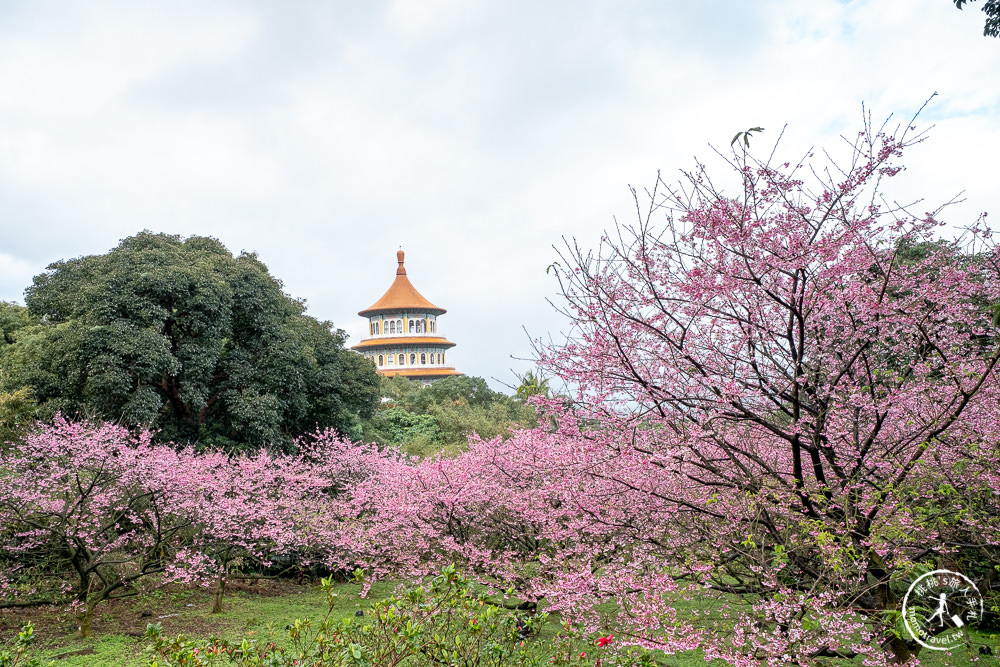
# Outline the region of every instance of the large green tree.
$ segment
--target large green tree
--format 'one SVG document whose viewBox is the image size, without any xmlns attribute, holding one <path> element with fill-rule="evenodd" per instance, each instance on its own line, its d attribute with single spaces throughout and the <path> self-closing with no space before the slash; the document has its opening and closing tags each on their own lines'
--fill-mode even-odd
<svg viewBox="0 0 1000 667">
<path fill-rule="evenodd" d="M 372 415 L 378 400 L 378 378 L 370 362 L 344 348 L 346 333 L 304 314 L 304 303 L 283 293 L 281 284 L 251 252 L 234 257 L 217 239 L 144 233 L 126 239 L 108 253 L 52 263 L 26 291 L 25 303 L 32 322 L 24 322 L 24 314 L 8 309 L 4 332 L 10 339 L 2 348 L 1 390 L 30 387 L 41 412 L 80 414 L 160 429 L 160 438 L 228 446 L 289 445 L 295 435 L 321 427 L 333 427 L 348 435 L 360 435 L 360 420 Z"/>
</svg>

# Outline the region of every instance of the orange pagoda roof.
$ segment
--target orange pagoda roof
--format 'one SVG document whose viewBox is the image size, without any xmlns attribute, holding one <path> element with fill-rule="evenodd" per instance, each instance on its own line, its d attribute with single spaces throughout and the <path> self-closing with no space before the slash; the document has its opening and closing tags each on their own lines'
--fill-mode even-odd
<svg viewBox="0 0 1000 667">
<path fill-rule="evenodd" d="M 386 293 L 370 307 L 359 312 L 360 316 L 365 317 L 387 312 L 414 311 L 431 312 L 437 315 L 445 314 L 446 310 L 432 304 L 418 292 L 408 280 L 404 266 L 404 253 L 401 249 L 397 254 L 398 267 L 396 273 L 396 278 Z"/>
<path fill-rule="evenodd" d="M 396 347 L 416 345 L 426 345 L 439 346 L 447 348 L 456 346 L 455 344 L 442 337 L 424 336 L 389 335 L 387 336 L 364 339 L 350 349 L 360 349 L 391 346 Z"/>
<path fill-rule="evenodd" d="M 452 368 L 444 368 L 402 369 L 397 368 L 393 369 L 378 369 L 380 374 L 390 377 L 397 376 L 422 378 L 429 377 L 458 376 L 464 375 Z"/>
</svg>

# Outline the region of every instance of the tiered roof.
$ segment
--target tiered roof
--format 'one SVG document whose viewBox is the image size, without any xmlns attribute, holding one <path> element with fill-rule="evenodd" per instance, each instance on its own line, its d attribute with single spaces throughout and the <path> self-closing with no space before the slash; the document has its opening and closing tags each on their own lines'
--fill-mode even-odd
<svg viewBox="0 0 1000 667">
<path fill-rule="evenodd" d="M 420 336 L 388 334 L 381 337 L 376 337 L 365 339 L 356 344 L 352 349 L 359 350 L 367 348 L 382 347 L 389 345 L 397 345 L 401 344 L 412 345 L 431 345 L 437 347 L 451 348 L 457 345 L 442 337 L 436 336 Z"/>
<path fill-rule="evenodd" d="M 404 265 L 404 253 L 401 249 L 397 254 L 398 267 L 396 273 L 396 278 L 386 293 L 370 307 L 359 312 L 359 316 L 366 317 L 382 313 L 397 312 L 426 312 L 438 315 L 445 314 L 446 310 L 432 304 L 415 289 L 407 277 Z"/>
</svg>

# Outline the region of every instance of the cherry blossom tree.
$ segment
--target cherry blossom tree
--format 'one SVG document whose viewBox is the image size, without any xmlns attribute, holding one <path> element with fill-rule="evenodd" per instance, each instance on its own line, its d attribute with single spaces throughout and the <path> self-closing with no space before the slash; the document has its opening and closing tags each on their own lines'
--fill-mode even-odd
<svg viewBox="0 0 1000 667">
<path fill-rule="evenodd" d="M 559 280 L 575 330 L 564 346 L 541 350 L 542 363 L 578 388 L 578 397 L 603 424 L 631 437 L 616 448 L 647 462 L 649 498 L 665 503 L 677 516 L 650 535 L 673 577 L 706 587 L 721 596 L 743 596 L 753 611 L 735 616 L 728 647 L 706 645 L 706 654 L 738 662 L 747 655 L 777 662 L 826 655 L 874 654 L 865 646 L 882 641 L 897 661 L 910 658 L 911 648 L 889 623 L 898 608 L 898 587 L 917 560 L 953 553 L 957 533 L 987 535 L 986 542 L 997 545 L 995 500 L 980 500 L 997 491 L 997 333 L 988 308 L 1000 300 L 1000 255 L 982 223 L 954 243 L 939 242 L 937 212 L 917 216 L 880 198 L 885 179 L 898 175 L 903 151 L 922 139 L 909 125 L 892 132 L 869 124 L 853 139 L 848 164 L 773 164 L 739 149 L 729 158 L 742 186 L 734 195 L 721 191 L 701 164 L 679 187 L 659 182 L 636 225 L 619 227 L 592 255 L 570 245 Z M 961 470 L 964 491 L 942 504 L 942 484 Z M 901 249 L 919 244 L 934 248 L 919 263 L 902 262 Z M 854 645 L 860 632 L 871 640 L 863 646 Z"/>
<path fill-rule="evenodd" d="M 507 449 L 502 438 L 487 442 L 475 436 L 470 439 L 470 450 L 459 458 L 438 457 L 417 463 L 397 458 L 385 458 L 376 474 L 356 486 L 349 502 L 345 504 L 344 515 L 357 517 L 343 526 L 340 536 L 357 563 L 371 568 L 376 576 L 399 572 L 414 578 L 431 575 L 443 566 L 453 564 L 499 592 L 512 586 L 531 599 L 530 580 L 524 576 L 523 563 L 536 559 L 543 544 L 544 507 L 536 509 L 529 498 L 533 490 L 534 464 L 503 456 Z"/>
<path fill-rule="evenodd" d="M 673 652 L 695 648 L 736 665 L 803 663 L 822 657 L 861 657 L 868 665 L 907 660 L 918 651 L 899 624 L 899 601 L 915 569 L 929 563 L 961 565 L 972 547 L 995 558 L 1000 551 L 1000 429 L 996 372 L 1000 349 L 990 307 L 1000 301 L 1000 255 L 981 219 L 958 242 L 941 241 L 939 211 L 916 216 L 882 198 L 887 179 L 899 175 L 901 154 L 923 138 L 908 125 L 892 131 L 869 124 L 850 141 L 847 163 L 825 163 L 810 154 L 799 164 L 776 163 L 738 147 L 727 159 L 740 187 L 727 194 L 701 164 L 676 187 L 659 180 L 633 226 L 621 225 L 592 253 L 569 243 L 557 267 L 572 332 L 563 345 L 539 346 L 540 365 L 574 389 L 575 409 L 536 398 L 549 414 L 542 427 L 471 447 L 461 458 L 386 467 L 377 483 L 361 484 L 353 496 L 365 529 L 359 530 L 354 548 L 377 568 L 422 572 L 433 562 L 453 560 L 498 589 L 516 583 L 519 594 L 592 624 L 612 623 L 620 641 Z M 588 614 L 607 598 L 618 601 L 616 619 Z"/>
<path fill-rule="evenodd" d="M 175 550 L 197 520 L 197 497 L 211 482 L 198 456 L 189 450 L 178 451 L 169 446 L 152 444 L 149 432 L 134 434 L 118 426 L 59 420 L 7 445 L 0 460 L 0 549 L 14 559 L 15 567 L 7 576 L 19 583 L 2 587 L 5 594 L 24 587 L 21 581 L 40 571 L 50 593 L 71 595 L 78 613 L 81 634 L 88 637 L 95 608 L 103 601 L 135 594 L 142 579 L 164 572 Z"/>
<path fill-rule="evenodd" d="M 0 564 L 0 606 L 71 602 L 79 617 L 81 634 L 89 636 L 95 608 L 103 601 L 137 594 L 145 586 L 179 581 L 215 586 L 213 611 L 220 611 L 228 579 L 282 557 L 307 565 L 318 562 L 329 567 L 347 567 L 356 558 L 341 535 L 353 487 L 376 472 L 389 455 L 372 446 L 353 443 L 329 428 L 296 441 L 296 454 L 201 452 L 155 443 L 149 431 L 133 433 L 117 425 L 73 422 L 60 418 L 7 445 L 0 455 Z"/>
<path fill-rule="evenodd" d="M 226 586 L 231 577 L 268 563 L 271 558 L 294 550 L 298 544 L 295 517 L 303 508 L 304 499 L 317 490 L 318 480 L 296 458 L 261 451 L 255 454 L 240 453 L 232 456 L 219 452 L 202 456 L 201 464 L 211 481 L 198 498 L 192 539 L 179 552 L 167 569 L 167 580 L 214 586 L 213 613 L 221 612 Z"/>
<path fill-rule="evenodd" d="M 220 613 L 227 582 L 232 576 L 271 564 L 277 558 L 305 565 L 315 562 L 331 567 L 347 567 L 350 554 L 344 550 L 337 526 L 342 522 L 341 509 L 354 486 L 371 475 L 384 455 L 373 446 L 354 443 L 330 428 L 296 440 L 294 455 L 273 454 L 265 450 L 252 454 L 203 453 L 200 465 L 211 482 L 199 496 L 194 536 L 168 568 L 170 580 L 214 586 L 213 613 Z"/>
</svg>

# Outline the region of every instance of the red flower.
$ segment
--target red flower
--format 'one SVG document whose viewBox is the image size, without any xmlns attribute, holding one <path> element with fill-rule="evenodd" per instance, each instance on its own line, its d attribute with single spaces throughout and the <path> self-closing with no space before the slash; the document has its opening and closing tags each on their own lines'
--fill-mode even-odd
<svg viewBox="0 0 1000 667">
<path fill-rule="evenodd" d="M 600 637 L 597 642 L 597 647 L 602 647 L 611 644 L 613 641 L 613 635 L 610 635 L 606 637 Z"/>
</svg>

